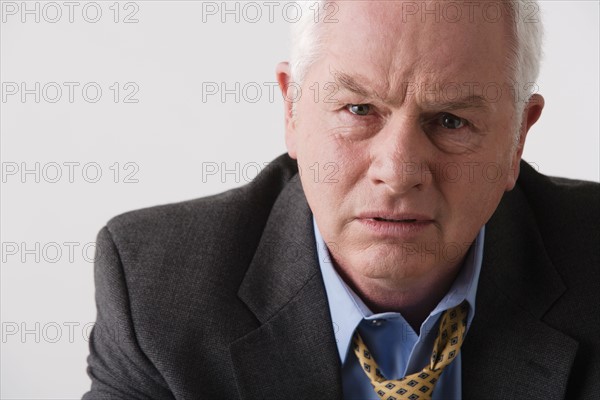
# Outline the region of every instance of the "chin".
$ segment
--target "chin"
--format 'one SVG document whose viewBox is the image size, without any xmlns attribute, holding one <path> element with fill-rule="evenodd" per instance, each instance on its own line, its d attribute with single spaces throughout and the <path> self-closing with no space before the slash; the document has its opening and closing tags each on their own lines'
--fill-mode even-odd
<svg viewBox="0 0 600 400">
<path fill-rule="evenodd" d="M 414 257 L 407 257 L 406 253 L 402 251 L 388 251 L 384 253 L 379 248 L 377 252 L 365 251 L 353 260 L 350 261 L 350 267 L 354 266 L 355 272 L 358 267 L 360 275 L 373 279 L 385 279 L 391 282 L 422 275 L 423 271 L 427 270 L 427 266 Z"/>
</svg>

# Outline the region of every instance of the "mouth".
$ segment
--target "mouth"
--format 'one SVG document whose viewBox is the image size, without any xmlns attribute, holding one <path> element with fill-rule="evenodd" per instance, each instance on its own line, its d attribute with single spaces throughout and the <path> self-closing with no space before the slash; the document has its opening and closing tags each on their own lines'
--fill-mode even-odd
<svg viewBox="0 0 600 400">
<path fill-rule="evenodd" d="M 396 212 L 390 211 L 380 210 L 376 211 L 365 212 L 361 213 L 356 216 L 359 219 L 380 222 L 409 223 L 433 222 L 433 217 L 428 214 L 416 212 Z"/>
<path fill-rule="evenodd" d="M 375 218 L 370 218 L 371 220 L 387 222 L 407 223 L 413 223 L 419 221 L 416 219 L 396 219 L 377 217 L 373 217 Z"/>
<path fill-rule="evenodd" d="M 365 213 L 356 218 L 362 227 L 372 234 L 382 238 L 392 238 L 396 240 L 400 239 L 407 240 L 415 239 L 418 235 L 422 234 L 434 224 L 434 219 L 425 214 L 407 213 L 397 213 L 395 214 L 383 212 L 375 212 L 371 213 Z"/>
</svg>

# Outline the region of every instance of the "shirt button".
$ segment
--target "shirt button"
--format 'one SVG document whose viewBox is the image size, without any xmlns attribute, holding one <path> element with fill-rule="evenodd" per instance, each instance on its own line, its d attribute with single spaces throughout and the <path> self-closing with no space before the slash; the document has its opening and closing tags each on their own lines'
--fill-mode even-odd
<svg viewBox="0 0 600 400">
<path fill-rule="evenodd" d="M 378 327 L 382 325 L 384 321 L 384 320 L 375 319 L 371 321 L 371 324 L 374 326 Z"/>
</svg>

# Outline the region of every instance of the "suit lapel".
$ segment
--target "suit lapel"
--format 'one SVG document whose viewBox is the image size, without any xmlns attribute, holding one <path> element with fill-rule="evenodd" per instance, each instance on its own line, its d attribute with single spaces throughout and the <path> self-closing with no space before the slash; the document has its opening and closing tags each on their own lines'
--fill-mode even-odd
<svg viewBox="0 0 600 400">
<path fill-rule="evenodd" d="M 297 174 L 281 193 L 273 207 L 255 255 L 238 292 L 239 296 L 260 321 L 262 326 L 229 345 L 240 396 L 245 399 L 319 398 L 336 399 L 341 398 L 341 385 L 340 364 L 325 291 L 318 262 L 310 209 L 304 196 Z"/>
<path fill-rule="evenodd" d="M 462 349 L 463 381 L 463 395 L 465 399 L 563 399 L 572 365 L 578 345 L 576 341 L 543 323 L 541 319 L 550 307 L 565 291 L 563 282 L 549 259 L 532 213 L 523 194 L 518 188 L 506 194 L 497 210 L 486 226 L 484 256 L 477 296 L 475 317 Z"/>
</svg>

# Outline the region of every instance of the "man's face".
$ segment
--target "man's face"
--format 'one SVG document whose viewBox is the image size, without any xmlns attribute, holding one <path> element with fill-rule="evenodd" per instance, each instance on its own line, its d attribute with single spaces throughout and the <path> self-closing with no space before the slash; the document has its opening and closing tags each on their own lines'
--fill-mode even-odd
<svg viewBox="0 0 600 400">
<path fill-rule="evenodd" d="M 466 7 L 460 22 L 452 23 L 428 14 L 423 23 L 420 13 L 408 16 L 406 5 L 399 2 L 351 1 L 338 3 L 337 23 L 326 24 L 324 56 L 310 68 L 302 85 L 302 95 L 296 103 L 296 118 L 287 122 L 286 140 L 290 156 L 298 160 L 303 188 L 320 230 L 339 270 L 354 283 L 368 280 L 392 289 L 399 289 L 419 283 L 425 277 L 442 276 L 459 264 L 480 229 L 492 215 L 505 191 L 513 188 L 521 152 L 514 152 L 515 124 L 515 100 L 509 85 L 508 26 L 504 20 L 488 23 L 475 12 L 471 21 Z"/>
</svg>

